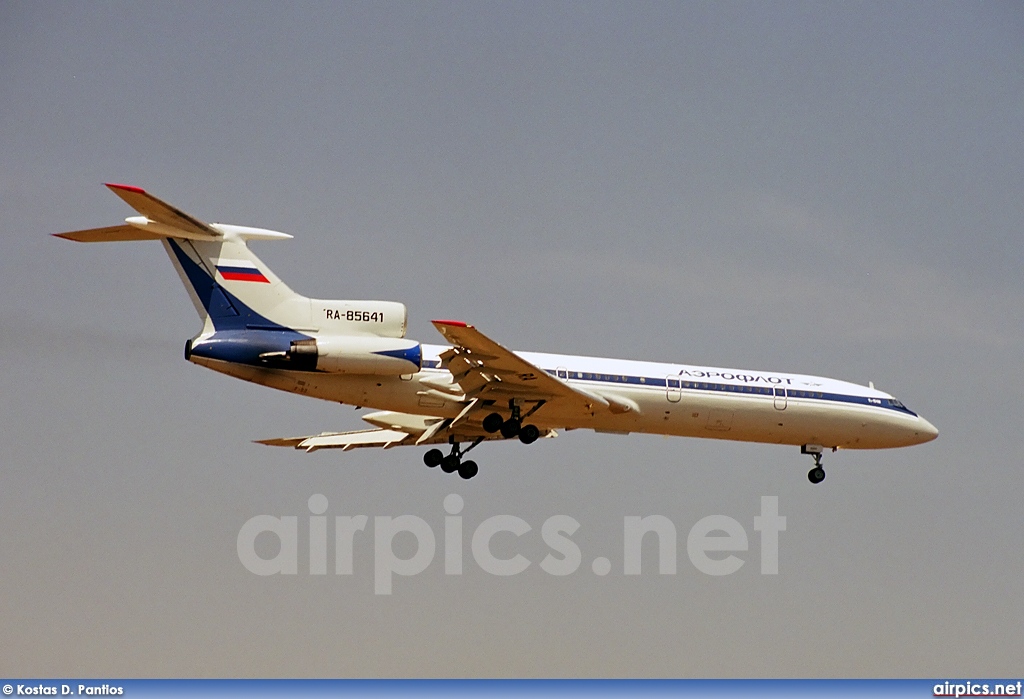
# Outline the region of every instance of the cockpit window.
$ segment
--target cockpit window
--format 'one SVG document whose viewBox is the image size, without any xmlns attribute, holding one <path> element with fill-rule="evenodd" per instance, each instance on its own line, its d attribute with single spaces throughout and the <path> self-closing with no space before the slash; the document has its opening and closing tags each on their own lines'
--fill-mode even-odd
<svg viewBox="0 0 1024 699">
<path fill-rule="evenodd" d="M 890 399 L 889 404 L 894 407 L 901 409 L 906 409 L 906 406 L 900 401 L 896 399 Z"/>
</svg>

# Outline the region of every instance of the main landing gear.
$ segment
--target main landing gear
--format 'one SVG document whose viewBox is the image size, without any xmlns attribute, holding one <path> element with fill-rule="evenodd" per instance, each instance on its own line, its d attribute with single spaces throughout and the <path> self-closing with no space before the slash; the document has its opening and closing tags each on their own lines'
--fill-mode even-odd
<svg viewBox="0 0 1024 699">
<path fill-rule="evenodd" d="M 523 424 L 523 420 L 527 418 L 543 405 L 545 401 L 540 401 L 523 416 L 517 400 L 509 400 L 510 418 L 506 420 L 502 414 L 496 412 L 488 414 L 482 421 L 482 427 L 489 435 L 498 432 L 506 439 L 518 438 L 523 444 L 533 444 L 541 435 L 540 429 L 532 424 Z M 439 466 L 446 473 L 457 472 L 464 479 L 470 479 L 477 475 L 479 469 L 476 462 L 469 460 L 463 461 L 464 455 L 484 441 L 485 437 L 477 437 L 470 446 L 463 451 L 452 436 L 449 441 L 452 446 L 450 454 L 446 456 L 440 449 L 430 449 L 423 456 L 424 463 L 431 468 Z"/>
<path fill-rule="evenodd" d="M 485 431 L 491 434 L 498 432 L 506 439 L 518 438 L 524 444 L 533 444 L 540 436 L 540 429 L 531 424 L 522 425 L 524 417 L 528 417 L 542 405 L 543 401 L 539 402 L 526 416 L 522 416 L 520 407 L 515 400 L 510 400 L 509 404 L 511 415 L 507 421 L 501 414 L 496 412 L 488 414 L 482 421 L 482 426 Z"/>
<path fill-rule="evenodd" d="M 815 465 L 808 473 L 808 479 L 813 484 L 819 484 L 824 480 L 826 475 L 821 463 L 824 447 L 820 445 L 814 445 L 806 444 L 801 446 L 801 453 L 812 455 Z M 832 447 L 833 453 L 837 447 Z"/>
<path fill-rule="evenodd" d="M 431 468 L 440 465 L 442 471 L 446 473 L 458 472 L 459 476 L 467 480 L 476 476 L 479 470 L 475 461 L 469 460 L 463 461 L 463 456 L 484 440 L 478 437 L 464 452 L 460 448 L 460 444 L 452 439 L 452 452 L 446 457 L 440 449 L 430 449 L 423 456 L 424 464 Z"/>
</svg>

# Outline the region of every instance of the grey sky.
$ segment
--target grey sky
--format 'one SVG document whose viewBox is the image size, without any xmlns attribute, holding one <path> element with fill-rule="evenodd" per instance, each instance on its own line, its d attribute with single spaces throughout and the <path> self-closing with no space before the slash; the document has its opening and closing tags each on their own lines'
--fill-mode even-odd
<svg viewBox="0 0 1024 699">
<path fill-rule="evenodd" d="M 0 274 L 2 485 L 0 489 L 0 674 L 104 676 L 967 676 L 1019 674 L 1024 582 L 1021 454 L 1024 183 L 1024 10 L 1019 3 L 414 3 L 108 3 L 6 3 L 0 6 Z M 941 429 L 937 442 L 904 450 L 828 455 L 826 483 L 808 484 L 809 459 L 791 448 L 697 440 L 571 433 L 545 443 L 480 447 L 481 475 L 469 483 L 424 468 L 418 450 L 304 454 L 251 445 L 253 439 L 360 427 L 354 409 L 281 394 L 184 363 L 180 349 L 200 325 L 173 271 L 156 243 L 76 246 L 47 233 L 116 223 L 132 212 L 100 185 L 105 181 L 135 183 L 202 219 L 284 230 L 296 239 L 253 248 L 296 291 L 319 297 L 392 299 L 409 305 L 411 337 L 440 343 L 430 318 L 462 318 L 514 348 L 812 373 L 874 384 L 904 400 Z M 237 531 L 254 514 L 298 515 L 301 532 L 311 494 L 327 495 L 330 515 L 420 515 L 442 538 L 445 494 L 465 498 L 466 574 L 444 576 L 442 551 L 423 575 L 397 579 L 392 597 L 373 595 L 372 530 L 357 539 L 355 576 L 298 576 L 261 578 L 246 571 L 234 553 Z M 746 527 L 752 547 L 740 572 L 723 578 L 705 577 L 686 560 L 686 532 L 711 513 L 732 516 Z M 652 513 L 672 518 L 680 535 L 678 575 L 657 576 L 653 542 L 640 577 L 622 575 L 622 517 Z M 535 531 L 496 543 L 497 554 L 523 553 L 535 563 L 518 577 L 494 578 L 472 564 L 467 538 L 482 519 L 505 512 L 525 518 Z M 556 513 L 576 517 L 584 565 L 564 579 L 542 573 L 541 524 Z M 776 495 L 789 527 L 780 537 L 780 575 L 760 576 L 753 522 L 762 495 Z M 598 578 L 589 567 L 597 555 L 612 559 L 612 574 Z"/>
</svg>

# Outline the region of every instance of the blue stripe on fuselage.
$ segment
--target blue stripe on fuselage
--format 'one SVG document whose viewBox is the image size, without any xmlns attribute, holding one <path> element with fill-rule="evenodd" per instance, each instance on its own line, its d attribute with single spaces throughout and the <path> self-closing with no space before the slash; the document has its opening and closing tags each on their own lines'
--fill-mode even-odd
<svg viewBox="0 0 1024 699">
<path fill-rule="evenodd" d="M 918 417 L 916 413 L 905 407 L 894 406 L 887 399 L 787 388 L 787 400 L 807 400 L 840 402 L 863 405 L 891 410 Z M 588 372 L 567 371 L 568 377 L 559 377 L 563 380 L 571 379 L 571 383 L 584 382 L 618 385 L 626 384 L 647 387 L 659 390 L 667 390 L 666 378 L 603 374 Z M 738 395 L 774 397 L 775 384 L 759 386 L 749 385 L 723 384 L 685 380 L 680 375 L 680 385 L 671 389 L 682 391 L 720 392 Z M 423 369 L 438 369 L 442 366 L 440 360 L 423 360 Z M 558 377 L 558 372 L 548 369 L 547 374 Z M 797 395 L 801 393 L 814 395 Z"/>
<path fill-rule="evenodd" d="M 421 345 L 417 344 L 407 349 L 386 350 L 374 352 L 374 354 L 385 356 L 407 361 L 413 363 L 418 369 L 423 366 Z"/>
<path fill-rule="evenodd" d="M 889 399 L 850 395 L 800 389 L 786 388 L 788 400 L 813 400 L 861 404 L 895 411 L 918 417 L 914 412 L 904 406 L 893 405 Z M 775 385 L 763 386 L 724 384 L 702 381 L 684 380 L 681 376 L 679 386 L 672 385 L 671 390 L 731 393 L 737 395 L 774 397 L 774 388 L 785 388 Z M 668 388 L 665 378 L 602 374 L 570 371 L 568 373 L 573 382 L 579 381 L 616 384 L 630 384 L 647 386 L 661 390 Z M 550 374 L 557 377 L 557 370 L 544 370 Z"/>
</svg>

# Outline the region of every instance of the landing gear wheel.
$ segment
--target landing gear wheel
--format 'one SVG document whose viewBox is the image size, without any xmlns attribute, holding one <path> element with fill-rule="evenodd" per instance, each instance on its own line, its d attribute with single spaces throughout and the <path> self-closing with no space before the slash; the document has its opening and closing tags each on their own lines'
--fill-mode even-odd
<svg viewBox="0 0 1024 699">
<path fill-rule="evenodd" d="M 440 464 L 442 471 L 446 473 L 452 473 L 459 469 L 460 465 L 460 460 L 459 456 L 453 454 L 443 458 Z"/>
<path fill-rule="evenodd" d="M 504 422 L 503 422 L 500 428 L 500 433 L 504 438 L 509 439 L 516 437 L 520 431 L 520 424 L 518 420 L 510 419 Z"/>
<path fill-rule="evenodd" d="M 519 440 L 524 444 L 531 444 L 539 438 L 540 434 L 540 430 L 534 425 L 528 424 L 521 427 L 519 431 Z"/>
<path fill-rule="evenodd" d="M 424 462 L 428 467 L 433 468 L 439 465 L 444 458 L 443 452 L 438 449 L 431 449 L 424 454 L 423 459 Z"/>
<path fill-rule="evenodd" d="M 498 413 L 491 413 L 484 418 L 482 422 L 482 426 L 485 432 L 492 434 L 500 430 L 505 419 Z"/>
<path fill-rule="evenodd" d="M 814 461 L 814 466 L 808 473 L 808 479 L 813 484 L 821 483 L 825 478 L 825 472 L 821 465 L 823 452 L 826 447 L 818 444 L 805 444 L 801 446 L 801 453 L 811 455 Z M 833 446 L 832 451 L 836 451 L 837 447 Z"/>
<path fill-rule="evenodd" d="M 478 472 L 478 467 L 475 461 L 469 460 L 462 463 L 457 469 L 460 477 L 467 480 L 473 478 Z"/>
</svg>

